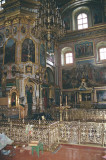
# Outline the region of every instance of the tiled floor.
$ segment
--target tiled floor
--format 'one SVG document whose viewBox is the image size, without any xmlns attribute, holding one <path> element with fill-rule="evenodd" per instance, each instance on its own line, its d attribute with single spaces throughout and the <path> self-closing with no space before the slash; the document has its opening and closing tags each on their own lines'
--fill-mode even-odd
<svg viewBox="0 0 106 160">
<path fill-rule="evenodd" d="M 10 149 L 12 154 L 9 155 L 11 156 L 5 156 L 0 153 L 0 160 L 103 160 L 102 155 L 103 157 L 106 153 L 106 148 L 94 147 L 85 146 L 71 145 L 60 145 L 54 152 L 50 152 L 44 151 L 43 155 L 40 151 L 40 156 L 38 157 L 36 152 L 35 151 L 33 156 L 32 157 L 31 152 L 30 150 L 26 150 L 21 148 L 19 148 L 12 150 L 13 148 L 9 146 L 9 148 L 8 147 L 4 149 L 9 149 Z"/>
</svg>

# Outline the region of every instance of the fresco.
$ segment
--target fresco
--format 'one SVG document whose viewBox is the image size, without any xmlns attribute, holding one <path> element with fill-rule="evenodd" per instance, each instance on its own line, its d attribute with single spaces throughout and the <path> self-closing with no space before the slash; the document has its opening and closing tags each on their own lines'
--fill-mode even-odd
<svg viewBox="0 0 106 160">
<path fill-rule="evenodd" d="M 81 43 L 75 44 L 75 57 L 77 58 L 81 58 L 86 57 L 93 56 L 93 42 L 91 42 L 85 41 L 87 42 L 83 42 Z"/>
<path fill-rule="evenodd" d="M 14 63 L 15 61 L 15 51 L 16 43 L 13 39 L 9 39 L 5 47 L 5 53 L 4 64 L 10 63 Z"/>
<path fill-rule="evenodd" d="M 97 6 L 93 8 L 93 18 L 94 24 L 102 23 L 102 11 L 101 13 L 102 9 L 99 8 L 101 7 L 97 7 Z"/>
<path fill-rule="evenodd" d="M 79 88 L 81 84 L 81 79 L 84 78 L 85 78 L 87 85 L 87 87 L 102 86 L 106 84 L 106 67 L 98 67 L 94 66 L 91 64 L 87 64 L 83 65 L 77 65 L 76 68 L 72 68 L 71 70 L 67 70 L 63 69 L 62 72 L 62 83 L 63 89 L 70 89 Z"/>
<path fill-rule="evenodd" d="M 31 39 L 27 38 L 27 40 L 26 38 L 22 44 L 22 48 L 21 61 L 24 62 L 30 61 L 34 63 L 35 61 L 35 45 Z"/>
<path fill-rule="evenodd" d="M 45 48 L 44 44 L 41 44 L 40 49 L 40 63 L 43 68 L 44 66 L 45 68 L 46 64 L 45 51 Z"/>
<path fill-rule="evenodd" d="M 70 16 L 68 15 L 66 15 L 63 19 L 65 26 L 65 28 L 66 30 L 70 30 Z"/>
</svg>

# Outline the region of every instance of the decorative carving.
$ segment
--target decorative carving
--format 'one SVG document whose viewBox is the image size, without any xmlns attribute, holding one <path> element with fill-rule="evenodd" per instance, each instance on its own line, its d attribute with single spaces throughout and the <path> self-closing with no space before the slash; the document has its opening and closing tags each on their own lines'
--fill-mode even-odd
<svg viewBox="0 0 106 160">
<path fill-rule="evenodd" d="M 2 47 L 4 43 L 4 34 L 0 33 L 0 47 Z"/>
<path fill-rule="evenodd" d="M 13 34 L 16 34 L 17 32 L 17 26 L 13 26 Z"/>
<path fill-rule="evenodd" d="M 25 34 L 26 30 L 26 28 L 23 24 L 23 26 L 21 26 L 21 33 Z"/>
</svg>

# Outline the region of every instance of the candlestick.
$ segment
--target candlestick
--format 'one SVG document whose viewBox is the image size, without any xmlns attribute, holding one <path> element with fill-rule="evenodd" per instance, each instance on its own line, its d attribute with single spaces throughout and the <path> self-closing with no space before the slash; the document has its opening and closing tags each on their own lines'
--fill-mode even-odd
<svg viewBox="0 0 106 160">
<path fill-rule="evenodd" d="M 62 100 L 60 95 L 60 106 L 62 106 Z"/>
<path fill-rule="evenodd" d="M 66 107 L 67 105 L 67 95 L 66 97 Z"/>
<path fill-rule="evenodd" d="M 23 110 L 23 124 L 24 122 L 24 108 Z"/>
<path fill-rule="evenodd" d="M 19 106 L 19 120 L 20 118 L 20 104 Z"/>
</svg>

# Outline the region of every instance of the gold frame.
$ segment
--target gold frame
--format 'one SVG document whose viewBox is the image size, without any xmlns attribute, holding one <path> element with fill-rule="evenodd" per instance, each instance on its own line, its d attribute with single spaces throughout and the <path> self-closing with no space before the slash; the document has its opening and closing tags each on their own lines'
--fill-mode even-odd
<svg viewBox="0 0 106 160">
<path fill-rule="evenodd" d="M 33 64 L 38 64 L 36 59 L 37 53 L 36 46 L 39 44 L 30 36 L 25 36 L 24 38 L 20 40 L 20 55 L 19 53 L 20 57 L 19 55 L 20 59 L 20 63 L 26 64 L 27 63 L 34 63 L 30 61 L 24 62 L 21 61 L 22 49 L 22 43 L 23 43 L 25 39 L 31 39 L 33 42 L 35 46 L 35 63 Z M 38 50 L 38 54 L 39 54 L 39 48 Z M 38 56 L 39 56 L 40 55 L 38 55 Z"/>
<path fill-rule="evenodd" d="M 3 65 L 7 65 L 8 64 L 4 64 L 5 52 L 5 48 L 7 44 L 7 42 L 11 39 L 13 39 L 14 40 L 16 44 L 15 49 L 15 62 L 17 65 L 17 58 L 16 60 L 17 54 L 17 39 L 16 39 L 12 36 L 10 36 L 5 43 L 3 49 Z M 12 63 L 7 63 L 10 64 Z"/>
<path fill-rule="evenodd" d="M 19 107 L 19 92 L 15 86 L 13 86 L 9 93 L 8 97 L 9 99 L 9 103 L 8 101 L 9 105 L 9 108 L 14 107 Z M 16 93 L 16 105 L 14 106 L 11 105 L 11 101 L 12 93 Z"/>
<path fill-rule="evenodd" d="M 106 101 L 98 101 L 97 96 L 97 91 L 106 91 L 106 86 L 103 87 L 95 88 L 94 92 L 95 98 L 94 102 L 101 104 L 101 103 L 106 104 Z"/>
</svg>

